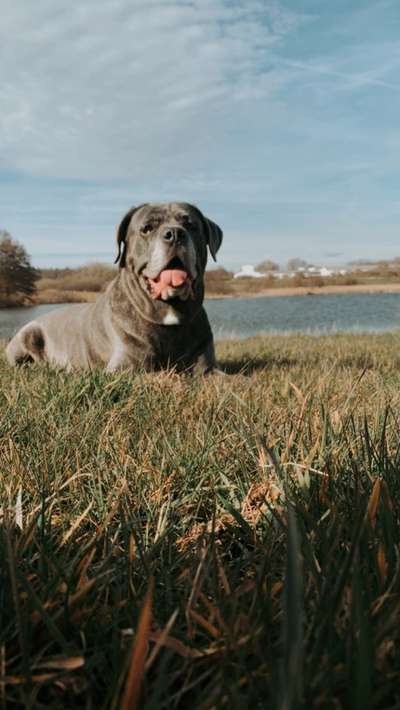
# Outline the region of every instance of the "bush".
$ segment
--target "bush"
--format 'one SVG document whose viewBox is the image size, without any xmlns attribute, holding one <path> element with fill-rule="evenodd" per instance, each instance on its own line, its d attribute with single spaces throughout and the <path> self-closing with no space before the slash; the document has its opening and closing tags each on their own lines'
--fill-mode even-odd
<svg viewBox="0 0 400 710">
<path fill-rule="evenodd" d="M 104 264 L 98 263 L 84 266 L 76 269 L 60 270 L 54 270 L 54 277 L 49 276 L 40 279 L 38 286 L 41 290 L 48 289 L 52 289 L 66 291 L 85 291 L 98 292 L 104 289 L 107 284 L 113 279 L 117 272 L 116 268 Z M 50 270 L 45 271 L 49 275 Z"/>
<path fill-rule="evenodd" d="M 276 279 L 271 275 L 260 278 L 256 278 L 252 277 L 248 278 L 242 277 L 235 282 L 240 285 L 240 290 L 247 293 L 252 294 L 261 292 L 269 288 L 274 288 L 276 285 Z"/>
<path fill-rule="evenodd" d="M 232 285 L 233 287 L 233 277 L 232 272 L 230 272 L 221 267 L 205 272 L 205 286 L 206 294 L 229 294 L 233 292 Z"/>
</svg>

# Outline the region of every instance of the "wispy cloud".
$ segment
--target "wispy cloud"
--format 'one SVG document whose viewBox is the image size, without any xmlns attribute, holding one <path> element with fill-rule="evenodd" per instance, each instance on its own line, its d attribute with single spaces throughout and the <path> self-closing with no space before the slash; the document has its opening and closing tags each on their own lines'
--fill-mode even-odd
<svg viewBox="0 0 400 710">
<path fill-rule="evenodd" d="M 118 2 L 99 5 L 95 0 L 85 0 L 62 9 L 48 0 L 24 8 L 5 0 L 0 36 L 3 55 L 0 127 L 3 139 L 3 165 L 29 173 L 75 177 L 140 177 L 184 169 L 188 160 L 203 164 L 208 151 L 213 150 L 222 138 L 227 117 L 233 113 L 237 104 L 246 102 L 251 95 L 266 92 L 268 71 L 261 68 L 268 51 L 300 23 L 302 18 L 276 5 L 250 0 L 246 4 L 228 3 L 223 0 L 183 2 Z M 271 88 L 277 79 L 272 76 Z"/>
<path fill-rule="evenodd" d="M 376 86 L 400 91 L 400 84 L 391 83 L 377 78 L 380 74 L 385 73 L 385 69 L 381 67 L 378 69 L 374 69 L 360 73 L 355 73 L 343 71 L 339 71 L 328 64 L 321 64 L 307 63 L 282 59 L 278 62 L 284 66 L 291 67 L 295 69 L 299 69 L 305 72 L 314 73 L 343 80 L 344 84 L 344 88 L 353 89 L 362 88 L 368 86 Z M 390 64 L 390 70 L 400 65 L 400 58 L 397 61 Z"/>
</svg>

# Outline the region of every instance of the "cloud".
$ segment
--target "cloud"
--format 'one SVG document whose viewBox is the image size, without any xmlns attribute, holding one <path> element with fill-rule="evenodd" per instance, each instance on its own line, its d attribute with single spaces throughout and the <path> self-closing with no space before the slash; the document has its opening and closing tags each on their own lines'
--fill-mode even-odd
<svg viewBox="0 0 400 710">
<path fill-rule="evenodd" d="M 245 3 L 210 0 L 147 2 L 122 0 L 102 4 L 89 0 L 63 7 L 46 0 L 22 8 L 9 0 L 4 0 L 0 33 L 3 62 L 0 70 L 2 111 L 0 119 L 2 166 L 32 174 L 93 178 L 128 177 L 136 180 L 156 174 L 163 176 L 195 164 L 198 170 L 209 165 L 209 156 L 225 139 L 226 122 L 253 97 L 264 96 L 275 87 L 277 78 L 262 66 L 270 50 L 300 23 L 302 18 L 276 4 L 249 0 Z"/>
</svg>

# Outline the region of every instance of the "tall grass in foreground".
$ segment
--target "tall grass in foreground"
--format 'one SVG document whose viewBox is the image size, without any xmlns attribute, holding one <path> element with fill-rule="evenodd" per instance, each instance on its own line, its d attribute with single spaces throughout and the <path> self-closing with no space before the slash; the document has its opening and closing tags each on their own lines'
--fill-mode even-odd
<svg viewBox="0 0 400 710">
<path fill-rule="evenodd" d="M 400 444 L 400 336 L 275 337 L 220 344 L 219 360 L 231 376 L 195 380 L 170 374 L 65 374 L 37 367 L 12 370 L 0 359 L 0 492 L 1 498 L 0 635 L 0 706 L 42 708 L 234 708 L 395 708 L 400 706 L 400 571 L 399 544 Z"/>
</svg>

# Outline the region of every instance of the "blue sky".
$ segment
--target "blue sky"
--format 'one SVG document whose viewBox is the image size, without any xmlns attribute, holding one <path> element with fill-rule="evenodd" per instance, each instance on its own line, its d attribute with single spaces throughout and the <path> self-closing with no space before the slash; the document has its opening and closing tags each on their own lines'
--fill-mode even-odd
<svg viewBox="0 0 400 710">
<path fill-rule="evenodd" d="M 145 201 L 179 199 L 193 202 L 224 228 L 225 240 L 218 260 L 230 269 L 270 257 L 282 263 L 294 255 L 319 263 L 341 263 L 356 258 L 388 258 L 400 254 L 400 0 L 180 0 L 82 0 L 78 3 L 55 3 L 51 0 L 3 0 L 0 30 L 0 225 L 26 246 L 36 266 L 61 266 L 113 259 L 115 227 L 129 206 Z"/>
</svg>

